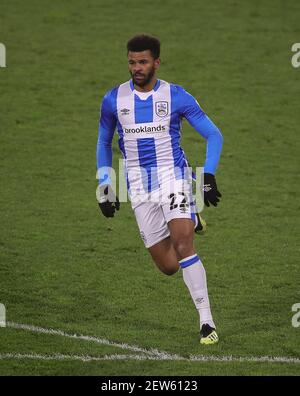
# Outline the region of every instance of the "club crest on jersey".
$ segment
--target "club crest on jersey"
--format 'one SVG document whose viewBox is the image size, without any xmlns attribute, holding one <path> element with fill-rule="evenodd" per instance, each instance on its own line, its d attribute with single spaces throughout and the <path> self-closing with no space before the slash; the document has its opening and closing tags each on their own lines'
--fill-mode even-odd
<svg viewBox="0 0 300 396">
<path fill-rule="evenodd" d="M 163 117 L 167 116 L 169 112 L 169 108 L 168 103 L 167 101 L 157 101 L 159 102 L 155 102 L 155 109 L 156 115 L 160 116 L 158 117 Z"/>
</svg>

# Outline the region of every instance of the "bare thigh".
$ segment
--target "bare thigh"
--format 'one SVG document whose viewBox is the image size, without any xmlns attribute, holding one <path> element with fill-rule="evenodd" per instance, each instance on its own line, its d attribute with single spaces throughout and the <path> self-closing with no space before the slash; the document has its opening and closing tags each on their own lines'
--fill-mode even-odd
<svg viewBox="0 0 300 396">
<path fill-rule="evenodd" d="M 187 257 L 195 254 L 194 243 L 193 245 L 194 237 L 194 221 L 190 219 L 184 218 L 176 218 L 171 220 L 168 224 L 170 235 L 171 242 L 179 260 L 183 259 Z"/>
<path fill-rule="evenodd" d="M 194 227 L 194 222 L 189 219 L 184 219 L 174 219 L 169 222 L 168 225 L 170 232 L 170 236 L 149 248 L 148 249 L 154 261 L 160 270 L 167 275 L 171 275 L 177 272 L 179 268 L 179 260 L 189 256 L 195 254 L 195 250 L 193 245 Z"/>
<path fill-rule="evenodd" d="M 167 275 L 171 275 L 177 272 L 179 268 L 178 259 L 176 252 L 172 244 L 170 237 L 168 237 L 149 248 L 147 248 L 153 260 L 157 266 L 161 271 Z"/>
</svg>

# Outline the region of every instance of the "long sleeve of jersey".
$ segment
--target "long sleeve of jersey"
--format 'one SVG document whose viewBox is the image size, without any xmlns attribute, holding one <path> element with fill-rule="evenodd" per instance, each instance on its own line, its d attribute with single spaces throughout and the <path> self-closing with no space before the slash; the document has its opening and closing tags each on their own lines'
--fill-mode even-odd
<svg viewBox="0 0 300 396">
<path fill-rule="evenodd" d="M 206 159 L 204 165 L 204 172 L 207 173 L 215 174 L 219 162 L 222 149 L 223 141 L 223 137 L 221 132 L 217 127 L 203 111 L 194 97 L 188 93 L 182 88 L 181 93 L 181 98 L 180 102 L 184 104 L 181 107 L 181 114 L 190 124 L 197 132 L 207 140 L 206 153 Z"/>
<path fill-rule="evenodd" d="M 99 178 L 99 184 L 110 184 L 110 169 L 112 166 L 112 141 L 116 125 L 116 119 L 112 109 L 111 97 L 110 92 L 104 96 L 101 107 L 99 124 L 98 133 L 98 137 L 96 153 L 97 171 L 97 178 Z"/>
</svg>

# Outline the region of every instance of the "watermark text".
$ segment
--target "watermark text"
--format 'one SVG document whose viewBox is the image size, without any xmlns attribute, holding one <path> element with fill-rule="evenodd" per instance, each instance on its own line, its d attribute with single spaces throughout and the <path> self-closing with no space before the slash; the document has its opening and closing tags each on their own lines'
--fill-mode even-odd
<svg viewBox="0 0 300 396">
<path fill-rule="evenodd" d="M 292 326 L 296 328 L 300 327 L 300 303 L 295 303 L 292 307 L 292 312 L 297 312 L 293 315 L 292 320 Z"/>
<path fill-rule="evenodd" d="M 291 59 L 291 63 L 294 68 L 296 68 L 300 67 L 300 43 L 294 43 L 292 46 L 291 51 L 295 53 L 294 54 Z"/>
<path fill-rule="evenodd" d="M 96 178 L 100 181 L 96 191 L 96 195 L 98 202 L 102 202 L 102 193 L 101 186 L 109 184 L 113 191 L 117 193 L 120 202 L 128 202 L 129 199 L 134 207 L 143 202 L 151 202 L 163 205 L 168 203 L 172 206 L 181 205 L 184 211 L 183 206 L 191 206 L 193 212 L 197 211 L 201 212 L 204 206 L 203 191 L 203 167 L 196 167 L 196 173 L 189 167 L 158 167 L 144 168 L 140 166 L 127 168 L 123 161 L 119 159 L 119 171 L 117 176 L 114 168 L 104 167 L 98 169 Z M 193 204 L 195 200 L 197 203 L 197 209 Z M 112 196 L 114 200 L 114 193 Z"/>
<path fill-rule="evenodd" d="M 6 48 L 4 44 L 0 43 L 0 68 L 2 68 L 6 67 Z"/>
<path fill-rule="evenodd" d="M 4 305 L 5 304 L 0 303 L 0 327 L 6 327 L 6 309 Z"/>
</svg>

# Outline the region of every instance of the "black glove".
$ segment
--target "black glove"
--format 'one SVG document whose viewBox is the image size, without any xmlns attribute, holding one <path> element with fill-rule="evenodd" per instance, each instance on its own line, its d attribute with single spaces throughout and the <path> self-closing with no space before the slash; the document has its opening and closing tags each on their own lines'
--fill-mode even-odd
<svg viewBox="0 0 300 396">
<path fill-rule="evenodd" d="M 100 191 L 100 195 L 98 204 L 100 209 L 102 213 L 105 217 L 114 217 L 115 210 L 119 210 L 120 206 L 120 203 L 118 198 L 115 194 L 110 185 L 104 185 L 99 187 Z"/>
<path fill-rule="evenodd" d="M 208 173 L 204 173 L 204 189 L 203 187 L 204 193 L 204 201 L 205 205 L 209 207 L 210 205 L 209 206 L 210 203 L 215 206 L 217 206 L 217 204 L 220 200 L 218 199 L 222 196 L 220 192 L 218 191 L 215 176 L 212 174 Z"/>
</svg>

